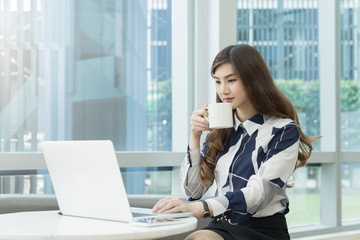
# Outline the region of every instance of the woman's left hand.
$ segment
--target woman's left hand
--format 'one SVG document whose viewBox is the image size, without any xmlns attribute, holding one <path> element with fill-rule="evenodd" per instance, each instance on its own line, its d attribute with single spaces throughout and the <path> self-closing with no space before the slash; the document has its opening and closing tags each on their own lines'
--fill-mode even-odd
<svg viewBox="0 0 360 240">
<path fill-rule="evenodd" d="M 155 213 L 167 213 L 188 212 L 193 212 L 195 218 L 196 217 L 201 217 L 202 214 L 204 210 L 203 207 L 202 203 L 200 202 L 187 203 L 183 201 L 176 197 L 171 196 L 160 200 L 156 203 L 152 210 Z"/>
</svg>

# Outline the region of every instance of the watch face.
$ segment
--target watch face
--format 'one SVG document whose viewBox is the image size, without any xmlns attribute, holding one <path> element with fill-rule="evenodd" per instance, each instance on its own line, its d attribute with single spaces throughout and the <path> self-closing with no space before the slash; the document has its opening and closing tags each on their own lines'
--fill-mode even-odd
<svg viewBox="0 0 360 240">
<path fill-rule="evenodd" d="M 202 216 L 203 218 L 207 218 L 210 217 L 210 213 L 211 212 L 208 211 L 204 212 Z"/>
</svg>

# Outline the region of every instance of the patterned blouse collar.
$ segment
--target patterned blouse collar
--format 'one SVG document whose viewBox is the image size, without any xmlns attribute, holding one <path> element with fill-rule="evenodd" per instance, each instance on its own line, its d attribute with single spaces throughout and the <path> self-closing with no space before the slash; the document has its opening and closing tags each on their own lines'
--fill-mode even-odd
<svg viewBox="0 0 360 240">
<path fill-rule="evenodd" d="M 235 122 L 234 125 L 234 129 L 237 131 L 239 127 L 240 126 L 244 128 L 245 130 L 249 135 L 250 136 L 264 123 L 265 119 L 265 118 L 263 115 L 259 114 L 254 115 L 254 116 L 247 120 L 242 123 L 238 118 L 235 110 L 234 115 Z"/>
</svg>

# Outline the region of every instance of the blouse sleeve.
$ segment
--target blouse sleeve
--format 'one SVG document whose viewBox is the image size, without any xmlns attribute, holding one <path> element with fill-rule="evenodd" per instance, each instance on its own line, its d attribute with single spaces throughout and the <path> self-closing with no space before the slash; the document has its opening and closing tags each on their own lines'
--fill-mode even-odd
<svg viewBox="0 0 360 240">
<path fill-rule="evenodd" d="M 189 201 L 196 200 L 200 199 L 205 193 L 209 188 L 204 186 L 200 183 L 200 179 L 201 159 L 206 153 L 208 149 L 207 144 L 204 144 L 203 150 L 200 153 L 200 149 L 195 150 L 191 151 L 187 150 L 187 153 L 185 158 L 181 165 L 180 173 L 181 181 L 181 186 L 183 187 L 184 193 L 187 197 Z"/>
</svg>

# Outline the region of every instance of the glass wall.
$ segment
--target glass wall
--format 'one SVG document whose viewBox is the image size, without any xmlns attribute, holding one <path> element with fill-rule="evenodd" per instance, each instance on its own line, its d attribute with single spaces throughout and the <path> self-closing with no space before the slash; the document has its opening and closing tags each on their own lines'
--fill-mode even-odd
<svg viewBox="0 0 360 240">
<path fill-rule="evenodd" d="M 340 0 L 340 17 L 341 69 L 341 150 L 345 152 L 359 152 L 360 148 L 360 81 L 359 70 L 360 66 L 359 57 L 360 50 L 359 33 L 359 27 L 360 7 L 358 1 L 350 0 Z M 343 220 L 347 221 L 356 219 L 360 219 L 360 170 L 360 165 L 359 158 L 354 155 L 355 159 L 343 159 L 350 162 L 343 162 L 341 171 L 342 175 L 342 216 Z"/>
<path fill-rule="evenodd" d="M 172 144 L 171 89 L 171 0 L 106 0 L 52 1 L 30 0 L 18 1 L 0 0 L 0 152 L 32 152 L 41 151 L 41 142 L 45 140 L 95 140 L 107 139 L 112 141 L 116 151 L 171 151 Z M 152 177 L 152 173 L 143 168 L 136 178 L 128 171 L 123 171 L 129 190 L 138 193 L 145 193 L 145 181 Z"/>
<path fill-rule="evenodd" d="M 184 128 L 175 129 L 170 107 L 178 100 L 178 106 L 186 105 L 186 113 L 179 111 L 181 116 L 191 115 L 192 107 L 197 101 L 202 102 L 207 96 L 196 90 L 197 84 L 191 82 L 195 74 L 191 63 L 208 62 L 213 48 L 199 50 L 194 40 L 202 31 L 193 32 L 194 14 L 202 15 L 196 29 L 215 32 L 217 24 L 204 20 L 207 16 L 213 20 L 213 1 L 200 2 L 197 6 L 192 0 L 184 1 L 184 25 L 175 39 L 185 35 L 182 47 L 184 66 L 181 81 L 171 80 L 179 75 L 171 73 L 171 34 L 174 30 L 171 17 L 172 0 L 82 0 L 76 1 L 12 0 L 0 0 L 0 153 L 15 152 L 41 152 L 40 143 L 44 140 L 112 139 L 117 151 L 172 151 L 174 130 L 184 133 Z M 298 112 L 302 129 L 308 136 L 325 136 L 314 144 L 314 153 L 307 166 L 295 171 L 293 181 L 294 187 L 288 189 L 290 209 L 287 219 L 290 227 L 307 226 L 312 225 L 316 232 L 319 224 L 337 230 L 360 218 L 359 206 L 360 186 L 359 180 L 360 168 L 358 122 L 360 84 L 358 75 L 359 61 L 358 35 L 360 6 L 356 0 L 325 1 L 309 0 L 236 0 L 237 39 L 233 42 L 251 44 L 258 49 L 268 65 L 277 85 L 292 101 Z M 129 193 L 169 194 L 172 188 L 170 179 L 174 172 L 171 167 L 125 168 L 123 174 Z M 45 171 L 18 171 L 15 177 L 12 172 L 0 171 L 0 187 L 2 193 L 16 192 L 39 193 L 53 191 Z M 184 84 L 185 94 L 174 100 L 171 88 L 176 84 Z M 210 46 L 216 38 L 227 39 L 227 34 L 218 34 L 205 44 Z M 335 76 L 337 72 L 326 68 L 329 62 L 340 69 L 339 76 Z M 339 40 L 333 40 L 333 35 L 326 33 L 333 29 Z M 324 72 L 330 71 L 333 79 L 324 76 Z M 331 14 L 338 11 L 340 19 L 336 19 Z M 180 145 L 184 142 L 184 151 L 187 143 L 181 138 Z M 231 1 L 218 1 L 222 5 Z M 341 99 L 341 105 L 333 104 Z M 325 56 L 323 51 L 332 53 Z M 229 11 L 225 14 L 236 14 Z M 322 44 L 328 41 L 332 44 Z"/>
<path fill-rule="evenodd" d="M 341 117 L 342 125 L 341 123 L 342 151 L 359 151 L 360 147 L 360 136 L 359 132 L 360 122 L 359 117 L 360 112 L 359 87 L 360 89 L 359 68 L 360 64 L 359 59 L 360 48 L 358 36 L 359 32 L 359 6 L 358 1 L 346 0 L 342 0 L 340 11 L 341 17 L 340 21 L 341 31 L 341 90 Z"/>
<path fill-rule="evenodd" d="M 293 181 L 294 187 L 287 189 L 287 193 L 289 197 L 290 205 L 290 210 L 286 217 L 288 225 L 291 227 L 303 226 L 319 224 L 321 223 L 321 196 L 320 191 L 321 187 L 320 185 L 321 171 L 321 167 L 316 164 L 309 164 L 305 167 L 296 170 L 293 176 Z"/>
<path fill-rule="evenodd" d="M 360 195 L 360 162 L 355 162 L 351 163 L 343 163 L 342 166 L 342 182 L 341 180 L 342 186 L 342 217 L 343 221 L 358 220 L 360 219 L 360 201 L 359 203 Z"/>
<path fill-rule="evenodd" d="M 333 140 L 326 137 L 314 144 L 314 150 L 319 152 L 319 163 L 310 163 L 304 168 L 295 171 L 294 188 L 288 189 L 290 201 L 290 212 L 287 217 L 290 226 L 313 225 L 320 224 L 326 219 L 321 219 L 321 196 L 330 196 L 328 192 L 324 194 L 324 190 L 320 188 L 322 180 L 336 177 L 334 171 L 328 171 L 327 175 L 321 176 L 322 169 L 321 156 L 322 151 L 338 151 L 352 154 L 340 154 L 340 159 L 335 159 L 335 163 L 327 163 L 327 169 L 332 168 L 341 160 L 341 180 L 339 193 L 341 193 L 342 221 L 360 220 L 359 201 L 360 188 L 358 179 L 359 159 L 357 154 L 360 145 L 359 141 L 360 81 L 358 72 L 360 47 L 358 41 L 360 8 L 358 1 L 348 0 L 337 1 L 338 5 L 331 8 L 339 9 L 340 32 L 338 45 L 339 47 L 340 79 L 336 79 L 339 90 L 341 103 L 338 111 L 335 104 L 331 106 L 326 102 L 321 102 L 321 92 L 331 92 L 333 99 L 336 94 L 332 92 L 334 88 L 327 79 L 320 80 L 319 62 L 321 58 L 319 51 L 319 2 L 315 0 L 300 1 L 294 0 L 274 0 L 270 1 L 260 0 L 253 1 L 243 0 L 237 0 L 237 43 L 247 43 L 256 47 L 264 58 L 278 87 L 287 95 L 294 105 L 298 112 L 302 129 L 307 135 L 314 136 L 327 135 L 321 130 L 337 132 L 335 128 L 330 129 L 328 123 L 334 121 L 333 117 L 325 114 L 339 111 L 340 119 L 339 136 L 341 136 L 338 150 L 333 147 L 331 143 Z M 321 109 L 324 115 L 328 119 L 320 119 Z M 326 50 L 335 52 L 335 48 Z M 330 191 L 338 191 L 334 189 Z"/>
<path fill-rule="evenodd" d="M 308 136 L 320 136 L 320 104 L 319 91 L 320 87 L 318 63 L 319 59 L 318 48 L 318 5 L 317 0 L 309 1 L 288 1 L 276 0 L 272 1 L 262 0 L 253 1 L 243 0 L 237 0 L 237 42 L 253 45 L 260 52 L 268 66 L 276 84 L 283 93 L 290 99 L 297 111 L 302 129 Z M 294 188 L 288 190 L 290 201 L 290 212 L 287 218 L 290 226 L 317 224 L 321 223 L 320 214 L 320 188 L 321 182 L 320 173 L 321 167 L 308 165 L 308 166 L 295 172 Z M 314 150 L 319 152 L 321 140 L 313 144 Z M 298 213 L 308 213 L 302 214 L 300 218 Z"/>
<path fill-rule="evenodd" d="M 143 151 L 171 150 L 171 52 L 171 1 L 149 1 L 145 0 L 127 1 L 63 1 L 55 3 L 44 1 L 24 1 L 24 6 L 18 6 L 16 1 L 2 0 L 0 33 L 1 50 L 1 151 L 39 151 L 41 140 L 109 139 L 113 141 L 116 150 Z"/>
</svg>

